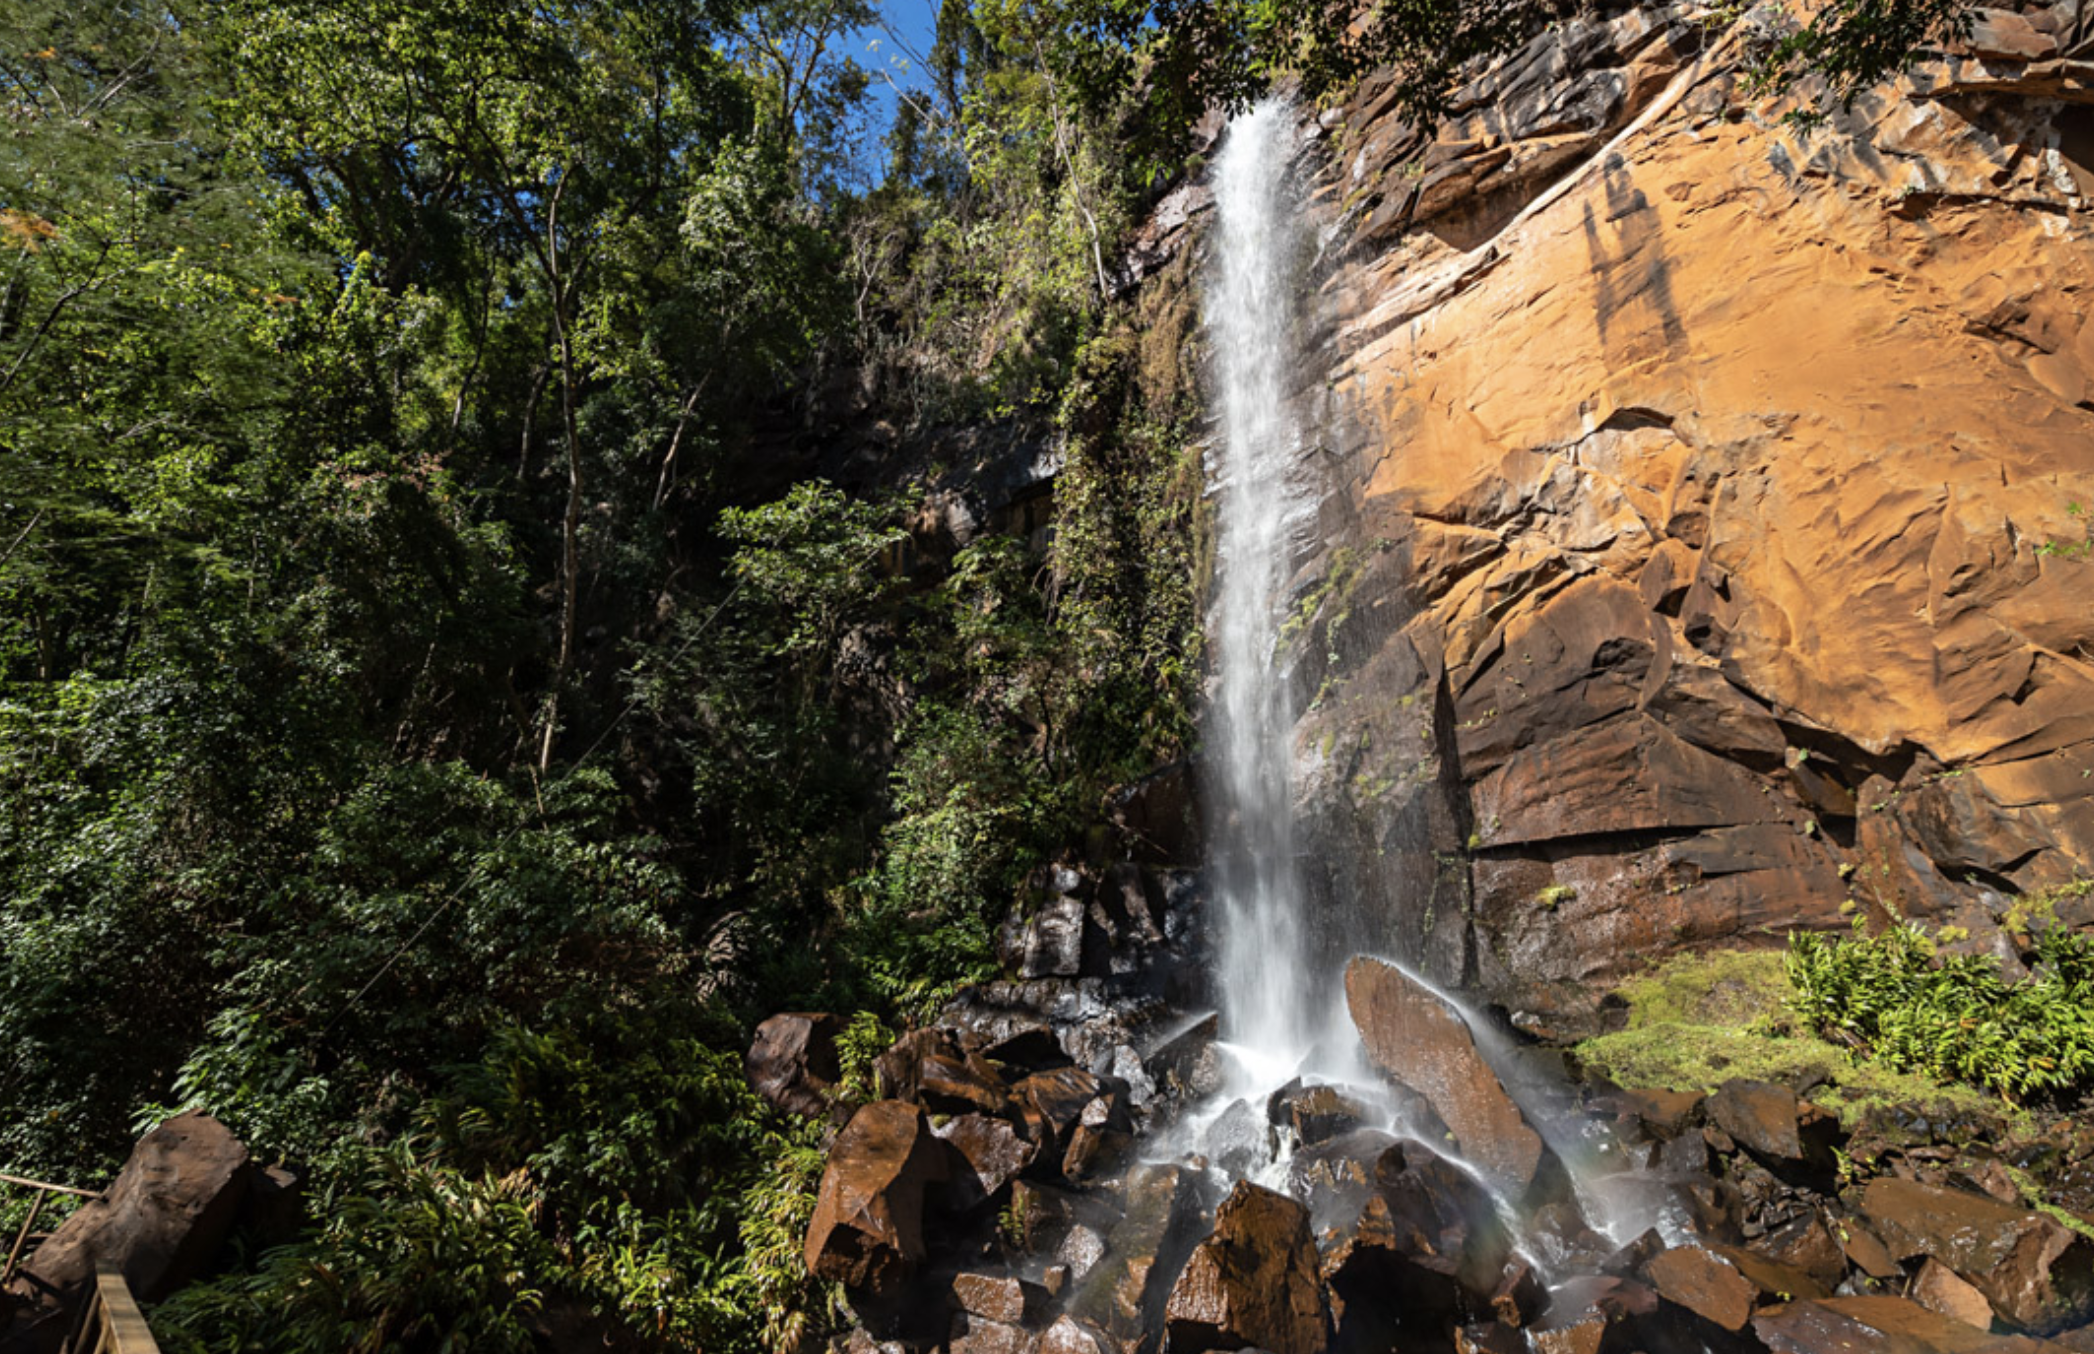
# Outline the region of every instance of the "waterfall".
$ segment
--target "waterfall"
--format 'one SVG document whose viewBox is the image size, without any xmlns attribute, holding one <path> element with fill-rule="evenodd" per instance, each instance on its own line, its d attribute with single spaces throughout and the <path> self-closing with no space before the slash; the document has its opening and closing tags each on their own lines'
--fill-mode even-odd
<svg viewBox="0 0 2094 1354">
<path fill-rule="evenodd" d="M 1220 678 L 1212 709 L 1210 775 L 1222 826 L 1216 863 L 1221 903 L 1218 982 L 1224 1036 L 1244 1066 L 1245 1081 L 1275 1085 L 1295 1070 L 1325 1032 L 1336 974 L 1311 972 L 1310 932 L 1295 854 L 1290 768 L 1294 710 L 1280 666 L 1285 584 L 1310 504 L 1296 474 L 1301 435 L 1290 410 L 1290 375 L 1295 370 L 1301 212 L 1290 176 L 1292 116 L 1285 102 L 1270 98 L 1232 120 L 1214 167 L 1215 241 L 1204 298 L 1220 433 L 1214 471 L 1219 501 L 1218 582 L 1209 629 Z"/>
</svg>

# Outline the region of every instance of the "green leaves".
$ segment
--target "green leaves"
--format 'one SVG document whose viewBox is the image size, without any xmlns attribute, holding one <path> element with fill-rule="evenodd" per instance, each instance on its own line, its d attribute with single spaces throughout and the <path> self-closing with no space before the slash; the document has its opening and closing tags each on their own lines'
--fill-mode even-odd
<svg viewBox="0 0 2094 1354">
<path fill-rule="evenodd" d="M 776 641 L 778 654 L 827 660 L 851 615 L 878 607 L 881 592 L 893 586 L 895 574 L 882 568 L 884 556 L 896 556 L 907 535 L 897 524 L 894 505 L 852 499 L 824 481 L 807 481 L 795 486 L 786 498 L 754 508 L 726 510 L 719 521 L 719 535 L 738 546 L 728 566 L 738 585 L 789 619 Z"/>
<path fill-rule="evenodd" d="M 1985 1087 L 2013 1100 L 2071 1091 L 2094 1077 L 2094 938 L 2054 927 L 2037 938 L 2037 967 L 2030 978 L 2011 982 L 2001 977 L 1997 960 L 1987 955 L 1943 955 L 1918 927 L 1906 923 L 1869 938 L 1858 931 L 1850 940 L 1800 933 L 1791 936 L 1787 971 L 1796 990 L 1793 1009 L 1818 1031 L 1892 1067 Z"/>
</svg>

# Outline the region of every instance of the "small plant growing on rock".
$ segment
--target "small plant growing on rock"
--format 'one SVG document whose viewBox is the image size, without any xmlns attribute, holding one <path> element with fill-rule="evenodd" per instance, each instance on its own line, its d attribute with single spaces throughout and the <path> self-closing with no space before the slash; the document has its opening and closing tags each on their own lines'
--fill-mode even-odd
<svg viewBox="0 0 2094 1354">
<path fill-rule="evenodd" d="M 1535 896 L 1536 903 L 1545 910 L 1554 912 L 1559 906 L 1575 899 L 1577 895 L 1576 889 L 1572 886 L 1564 884 L 1552 884 L 1541 889 Z"/>
</svg>

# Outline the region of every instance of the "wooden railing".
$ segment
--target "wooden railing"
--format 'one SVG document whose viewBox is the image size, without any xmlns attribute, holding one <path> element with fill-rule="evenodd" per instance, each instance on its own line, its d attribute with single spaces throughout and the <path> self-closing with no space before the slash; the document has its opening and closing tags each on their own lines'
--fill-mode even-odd
<svg viewBox="0 0 2094 1354">
<path fill-rule="evenodd" d="M 159 1354 L 159 1350 L 118 1266 L 105 1262 L 98 1265 L 93 1292 L 85 1298 L 71 1336 L 62 1349 L 62 1354 Z"/>
<path fill-rule="evenodd" d="M 79 1312 L 60 1354 L 159 1354 L 158 1347 L 119 1267 L 107 1262 L 98 1264 L 92 1290 L 82 1295 Z M 36 1236 L 35 1227 L 46 1201 L 53 1195 L 67 1195 L 90 1199 L 102 1198 L 102 1193 L 0 1173 L 0 1185 L 35 1191 L 31 1203 L 0 1270 L 0 1290 L 14 1281 L 25 1253 Z"/>
<path fill-rule="evenodd" d="M 0 1172 L 0 1184 L 36 1191 L 30 1207 L 6 1257 L 4 1269 L 0 1269 L 0 1290 L 12 1283 L 45 1202 L 55 1193 L 92 1199 L 102 1197 L 98 1192 L 42 1182 Z"/>
</svg>

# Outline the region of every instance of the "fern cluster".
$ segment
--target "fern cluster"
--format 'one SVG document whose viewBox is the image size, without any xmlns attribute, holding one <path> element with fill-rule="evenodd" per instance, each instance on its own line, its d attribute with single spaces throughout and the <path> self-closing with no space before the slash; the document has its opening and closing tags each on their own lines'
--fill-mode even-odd
<svg viewBox="0 0 2094 1354">
<path fill-rule="evenodd" d="M 2049 930 L 2037 940 L 2037 962 L 2030 977 L 2009 981 L 1990 955 L 1943 955 L 1916 926 L 1900 925 L 1871 938 L 1858 932 L 1852 938 L 1793 934 L 1786 962 L 1796 1011 L 1816 1030 L 1892 1067 L 1985 1087 L 2013 1101 L 2074 1090 L 2094 1078 L 2094 939 L 2062 929 Z"/>
</svg>

